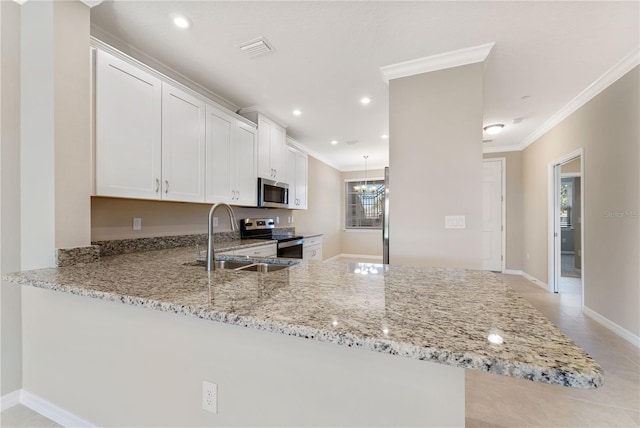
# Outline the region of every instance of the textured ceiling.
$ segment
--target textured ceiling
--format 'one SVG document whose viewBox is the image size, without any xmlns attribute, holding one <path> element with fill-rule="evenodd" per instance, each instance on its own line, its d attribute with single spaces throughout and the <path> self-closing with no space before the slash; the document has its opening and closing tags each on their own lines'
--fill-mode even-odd
<svg viewBox="0 0 640 428">
<path fill-rule="evenodd" d="M 363 156 L 368 154 L 370 169 L 388 164 L 388 144 L 393 144 L 393 135 L 388 142 L 379 136 L 388 133 L 388 87 L 382 79 L 379 67 L 487 43 L 496 42 L 485 66 L 484 123 L 500 122 L 506 124 L 505 131 L 484 147 L 518 145 L 559 110 L 624 57 L 639 46 L 639 2 L 496 1 L 403 2 L 399 1 L 322 2 L 156 1 L 106 1 L 90 10 L 95 33 L 107 34 L 118 43 L 138 49 L 240 107 L 256 106 L 287 126 L 289 135 L 341 170 L 363 169 Z M 263 35 L 275 46 L 275 52 L 251 59 L 242 54 L 237 45 Z M 170 18 L 175 13 L 182 13 L 194 22 L 192 28 L 183 31 L 173 25 Z M 365 95 L 373 100 L 364 107 L 358 101 Z M 296 118 L 291 113 L 295 107 L 304 113 Z M 520 124 L 512 124 L 513 118 L 523 118 Z M 341 142 L 333 147 L 331 139 Z"/>
</svg>

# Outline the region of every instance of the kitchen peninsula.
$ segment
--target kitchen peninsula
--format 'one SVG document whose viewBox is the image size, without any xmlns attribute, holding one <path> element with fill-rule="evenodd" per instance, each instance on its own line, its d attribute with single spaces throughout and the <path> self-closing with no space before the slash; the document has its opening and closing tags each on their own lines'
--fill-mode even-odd
<svg viewBox="0 0 640 428">
<path fill-rule="evenodd" d="M 603 384 L 603 375 L 597 363 L 492 273 L 455 269 L 331 262 L 304 262 L 273 273 L 222 271 L 208 272 L 193 263 L 194 251 L 189 247 L 104 257 L 98 262 L 54 269 L 43 269 L 6 275 L 3 279 L 26 286 L 23 290 L 23 320 L 25 356 L 25 388 L 100 426 L 119 425 L 269 425 L 273 426 L 380 425 L 460 426 L 464 424 L 464 370 L 472 369 L 576 388 L 595 388 Z M 201 380 L 218 383 L 218 414 L 205 413 L 200 407 Z"/>
</svg>

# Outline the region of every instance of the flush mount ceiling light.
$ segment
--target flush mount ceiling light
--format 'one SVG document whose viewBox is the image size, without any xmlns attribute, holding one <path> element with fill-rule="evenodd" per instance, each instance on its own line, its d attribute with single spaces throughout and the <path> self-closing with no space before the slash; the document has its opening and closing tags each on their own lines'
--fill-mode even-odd
<svg viewBox="0 0 640 428">
<path fill-rule="evenodd" d="M 336 140 L 332 140 L 330 143 L 333 145 L 337 145 L 338 143 L 338 141 Z"/>
<path fill-rule="evenodd" d="M 488 125 L 483 128 L 486 133 L 490 135 L 496 135 L 500 133 L 504 127 L 504 124 L 491 124 L 493 125 Z"/>
<path fill-rule="evenodd" d="M 360 99 L 360 103 L 363 105 L 368 105 L 371 101 L 371 99 L 370 98 L 365 96 Z"/>
<path fill-rule="evenodd" d="M 173 18 L 173 23 L 178 27 L 182 29 L 186 29 L 190 28 L 192 24 L 190 19 L 182 15 L 175 15 Z"/>
<path fill-rule="evenodd" d="M 300 111 L 302 110 L 297 109 L 293 110 L 292 114 L 295 116 L 301 116 L 302 112 Z"/>
</svg>

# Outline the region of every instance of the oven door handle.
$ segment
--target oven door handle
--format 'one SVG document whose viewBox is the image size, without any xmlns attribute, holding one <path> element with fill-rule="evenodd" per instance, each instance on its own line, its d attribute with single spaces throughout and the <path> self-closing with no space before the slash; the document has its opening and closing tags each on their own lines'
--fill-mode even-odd
<svg viewBox="0 0 640 428">
<path fill-rule="evenodd" d="M 279 242 L 278 244 L 278 248 L 286 248 L 304 244 L 304 239 L 299 239 L 299 240 L 283 242 Z"/>
</svg>

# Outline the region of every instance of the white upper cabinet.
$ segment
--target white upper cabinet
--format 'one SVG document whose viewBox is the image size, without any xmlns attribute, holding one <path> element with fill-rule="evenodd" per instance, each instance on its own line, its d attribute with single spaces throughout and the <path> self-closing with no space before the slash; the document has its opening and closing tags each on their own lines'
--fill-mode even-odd
<svg viewBox="0 0 640 428">
<path fill-rule="evenodd" d="M 211 203 L 218 202 L 224 202 L 235 205 L 252 206 L 257 205 L 257 137 L 255 127 L 247 124 L 235 117 L 211 105 L 207 105 L 206 114 L 207 165 L 206 172 L 206 201 Z"/>
<path fill-rule="evenodd" d="M 205 202 L 205 103 L 198 99 L 166 83 L 162 83 L 162 192 L 161 199 L 174 201 Z"/>
<path fill-rule="evenodd" d="M 258 113 L 257 115 L 258 133 L 258 176 L 276 181 L 280 181 L 285 182 L 286 176 L 286 133 L 285 128 L 263 115 Z M 254 117 L 247 116 L 251 119 Z"/>
<path fill-rule="evenodd" d="M 206 201 L 211 203 L 218 202 L 231 203 L 234 196 L 231 182 L 232 166 L 232 153 L 235 123 L 236 119 L 230 115 L 214 107 L 206 105 L 206 151 L 207 155 L 206 170 Z"/>
<path fill-rule="evenodd" d="M 289 208 L 294 209 L 307 209 L 307 202 L 308 158 L 307 154 L 291 146 L 287 146 L 287 170 L 286 181 L 289 185 Z"/>
<path fill-rule="evenodd" d="M 235 188 L 236 192 L 234 205 L 257 206 L 257 164 L 258 160 L 257 143 L 257 130 L 252 126 L 237 120 L 237 129 L 235 141 Z"/>
<path fill-rule="evenodd" d="M 161 80 L 105 52 L 98 50 L 96 64 L 96 194 L 103 196 L 112 196 L 151 199 L 160 199 L 161 191 L 161 93 Z"/>
<path fill-rule="evenodd" d="M 153 70 L 101 49 L 96 49 L 95 81 L 96 123 L 95 162 L 96 195 L 103 196 L 188 202 L 224 202 L 235 205 L 256 206 L 259 153 L 256 124 L 208 100 L 199 94 L 179 85 Z M 286 137 L 284 128 L 264 117 L 266 135 L 264 144 L 265 177 L 280 181 L 284 180 L 286 172 L 285 163 Z"/>
</svg>

